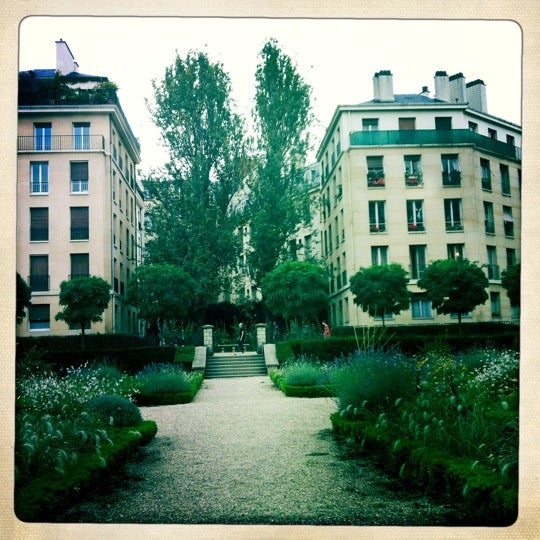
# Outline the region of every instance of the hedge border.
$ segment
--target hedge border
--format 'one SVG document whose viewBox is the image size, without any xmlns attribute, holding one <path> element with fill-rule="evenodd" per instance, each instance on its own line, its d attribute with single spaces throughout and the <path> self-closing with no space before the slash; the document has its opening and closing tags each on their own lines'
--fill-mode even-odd
<svg viewBox="0 0 540 540">
<path fill-rule="evenodd" d="M 65 509 L 81 496 L 88 489 L 97 484 L 115 469 L 120 467 L 130 455 L 134 453 L 139 447 L 147 445 L 155 436 L 157 432 L 157 425 L 155 421 L 146 420 L 138 425 L 129 427 L 118 427 L 107 430 L 114 432 L 113 439 L 113 446 L 104 444 L 101 448 L 101 457 L 105 459 L 105 467 L 101 466 L 99 456 L 94 453 L 80 456 L 76 463 L 66 468 L 64 476 L 53 470 L 49 473 L 33 480 L 19 489 L 15 489 L 15 513 L 20 520 L 26 522 L 34 522 L 45 521 L 53 513 L 57 514 Z"/>
<path fill-rule="evenodd" d="M 370 452 L 374 461 L 388 472 L 416 488 L 422 486 L 429 495 L 442 498 L 459 508 L 461 514 L 460 519 L 476 526 L 509 526 L 516 521 L 518 513 L 518 484 L 480 464 L 472 469 L 470 460 L 449 455 L 440 450 L 417 447 L 412 441 L 402 439 L 398 445 L 370 422 L 352 420 L 341 417 L 339 413 L 333 413 L 330 417 L 333 431 L 337 434 L 354 440 L 355 448 Z"/>
<path fill-rule="evenodd" d="M 190 403 L 194 399 L 200 388 L 204 380 L 204 377 L 198 377 L 192 385 L 191 389 L 189 391 L 179 392 L 163 392 L 148 394 L 136 393 L 133 397 L 135 403 L 139 406 L 152 406 L 169 405 Z"/>
<path fill-rule="evenodd" d="M 304 386 L 292 385 L 288 385 L 281 374 L 277 371 L 271 371 L 269 375 L 275 386 L 288 397 L 316 398 L 323 397 L 332 397 L 336 395 L 336 391 L 335 388 L 329 385 L 324 386 L 318 385 L 310 385 Z"/>
</svg>

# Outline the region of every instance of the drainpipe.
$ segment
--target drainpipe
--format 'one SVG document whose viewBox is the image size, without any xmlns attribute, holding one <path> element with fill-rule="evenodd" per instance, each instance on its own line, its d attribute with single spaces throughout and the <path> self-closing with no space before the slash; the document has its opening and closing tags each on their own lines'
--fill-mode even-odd
<svg viewBox="0 0 540 540">
<path fill-rule="evenodd" d="M 112 199 L 113 187 L 113 167 L 111 146 L 112 142 L 112 115 L 109 115 L 109 147 L 108 151 L 109 159 L 109 177 L 110 189 L 109 193 L 110 213 L 110 254 L 111 276 L 111 292 L 112 314 L 111 318 L 112 322 L 112 334 L 116 333 L 115 322 L 115 300 L 114 279 L 115 275 L 114 260 L 114 244 L 113 240 L 114 238 L 113 203 Z"/>
</svg>

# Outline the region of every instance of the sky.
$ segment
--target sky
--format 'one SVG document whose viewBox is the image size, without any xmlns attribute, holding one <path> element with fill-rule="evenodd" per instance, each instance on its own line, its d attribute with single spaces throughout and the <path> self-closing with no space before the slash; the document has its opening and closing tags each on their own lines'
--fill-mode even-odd
<svg viewBox="0 0 540 540">
<path fill-rule="evenodd" d="M 145 100 L 153 101 L 152 80 L 161 80 L 167 67 L 172 65 L 177 54 L 184 58 L 190 50 L 205 51 L 212 61 L 221 63 L 231 79 L 232 95 L 238 110 L 249 122 L 255 89 L 255 73 L 261 48 L 269 38 L 275 38 L 282 51 L 291 57 L 303 79 L 312 87 L 313 112 L 317 120 L 312 130 L 313 156 L 338 105 L 350 105 L 373 99 L 373 74 L 383 69 L 393 72 L 394 93 L 418 93 L 427 85 L 433 97 L 435 71 L 444 70 L 450 75 L 462 72 L 467 82 L 480 79 L 486 84 L 488 113 L 521 125 L 522 36 L 520 27 L 513 21 L 466 20 L 408 20 L 227 18 L 81 17 L 29 17 L 21 22 L 19 36 L 19 69 L 55 68 L 56 59 L 56 40 L 66 41 L 78 64 L 80 73 L 106 76 L 120 87 L 118 93 L 125 114 L 141 145 L 141 162 L 139 168 L 143 174 L 164 164 L 167 156 L 159 131 L 152 122 Z"/>
</svg>

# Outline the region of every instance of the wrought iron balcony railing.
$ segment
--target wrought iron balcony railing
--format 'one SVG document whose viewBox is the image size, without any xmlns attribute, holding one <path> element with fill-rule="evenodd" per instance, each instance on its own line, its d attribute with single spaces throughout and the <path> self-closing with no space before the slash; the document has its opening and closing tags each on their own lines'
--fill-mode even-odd
<svg viewBox="0 0 540 540">
<path fill-rule="evenodd" d="M 457 129 L 453 130 L 388 130 L 362 131 L 350 132 L 350 146 L 374 146 L 397 145 L 451 146 L 456 145 L 470 145 L 487 152 L 515 161 L 521 161 L 521 148 L 471 131 L 467 129 Z"/>
<path fill-rule="evenodd" d="M 33 292 L 42 291 L 48 291 L 50 288 L 50 276 L 42 274 L 36 274 L 28 276 L 27 281 L 28 285 L 29 285 Z"/>
<path fill-rule="evenodd" d="M 45 137 L 25 136 L 18 136 L 18 152 L 46 152 L 69 151 L 92 151 L 105 149 L 105 140 L 103 135 L 53 135 Z"/>
</svg>

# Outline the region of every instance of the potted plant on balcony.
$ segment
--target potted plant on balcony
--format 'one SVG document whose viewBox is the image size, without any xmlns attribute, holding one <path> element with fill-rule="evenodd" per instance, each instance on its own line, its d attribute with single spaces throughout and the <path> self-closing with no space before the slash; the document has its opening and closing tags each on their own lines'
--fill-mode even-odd
<svg viewBox="0 0 540 540">
<path fill-rule="evenodd" d="M 412 174 L 406 174 L 406 185 L 412 186 L 416 186 L 420 183 L 420 179 L 419 175 L 415 173 L 410 173 Z"/>
<path fill-rule="evenodd" d="M 383 171 L 381 170 L 369 170 L 367 176 L 368 182 L 368 186 L 384 186 L 385 184 L 385 176 Z"/>
</svg>

